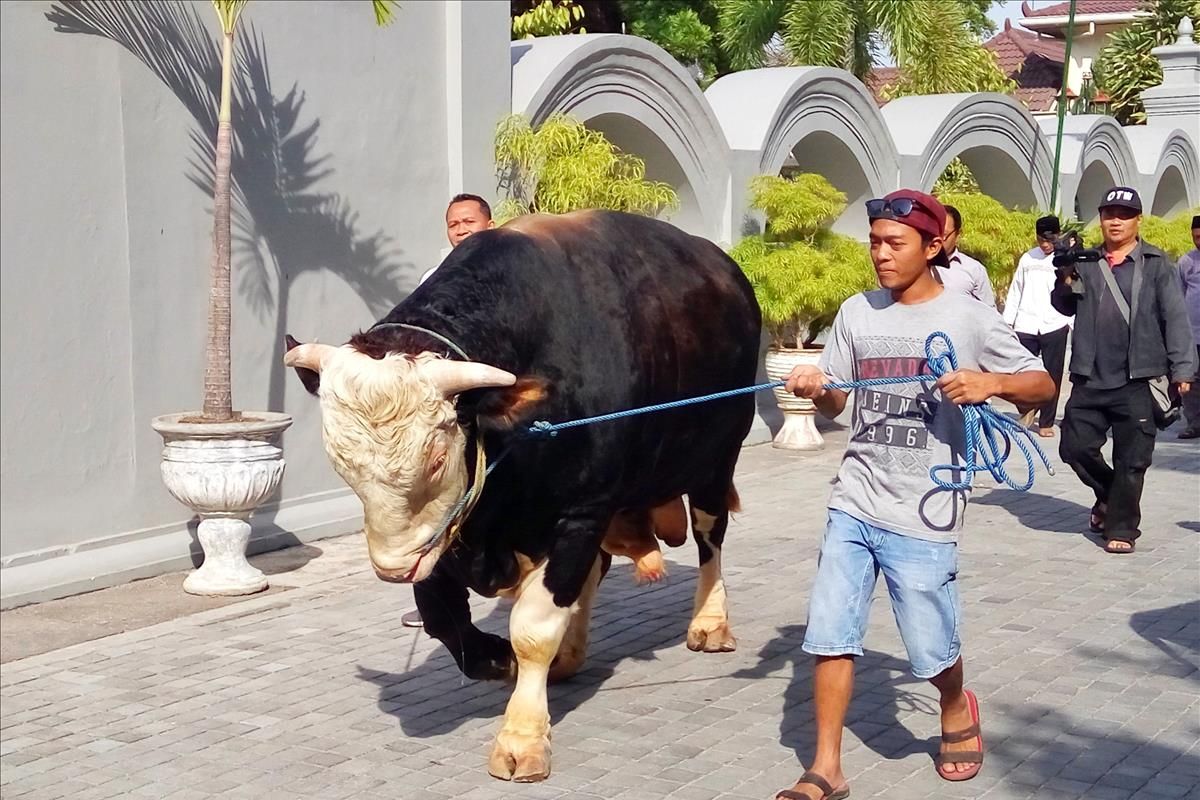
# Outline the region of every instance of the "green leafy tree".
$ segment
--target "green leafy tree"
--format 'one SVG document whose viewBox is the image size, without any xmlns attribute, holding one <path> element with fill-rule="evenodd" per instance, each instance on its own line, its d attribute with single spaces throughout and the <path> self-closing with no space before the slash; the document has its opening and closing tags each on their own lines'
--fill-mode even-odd
<svg viewBox="0 0 1200 800">
<path fill-rule="evenodd" d="M 678 195 L 669 184 L 646 179 L 644 162 L 635 156 L 622 152 L 599 132 L 590 129 L 567 115 L 555 114 L 535 130 L 523 115 L 512 115 L 499 123 L 495 141 L 495 159 L 500 188 L 506 196 L 497 209 L 498 222 L 531 212 L 562 213 L 579 209 L 598 208 L 631 212 L 652 216 L 679 208 Z"/>
<path fill-rule="evenodd" d="M 561 35 L 573 30 L 579 33 L 587 33 L 584 27 L 576 27 L 584 17 L 584 9 L 571 0 L 543 0 L 527 11 L 512 16 L 511 27 L 511 38 L 515 40 L 545 36 Z"/>
<path fill-rule="evenodd" d="M 960 158 L 955 158 L 947 166 L 934 184 L 933 195 L 938 196 L 950 194 L 967 194 L 980 193 L 981 190 L 973 174 L 967 165 Z"/>
<path fill-rule="evenodd" d="M 721 75 L 730 71 L 729 61 L 719 46 L 718 34 L 719 14 L 716 0 L 621 0 L 619 7 L 628 32 L 655 42 L 682 64 L 695 69 L 703 85 Z"/>
<path fill-rule="evenodd" d="M 1139 124 L 1145 122 L 1145 113 L 1140 94 L 1146 89 L 1159 85 L 1163 79 L 1161 65 L 1151 52 L 1154 47 L 1175 42 L 1177 26 L 1184 16 L 1200 21 L 1200 0 L 1142 0 L 1141 8 L 1150 15 L 1140 18 L 1125 28 L 1110 35 L 1109 42 L 1092 66 L 1093 76 L 1097 84 L 1110 98 L 1110 112 L 1123 124 Z"/>
<path fill-rule="evenodd" d="M 846 197 L 820 175 L 800 174 L 791 179 L 766 175 L 752 179 L 750 205 L 767 215 L 766 233 L 744 238 L 729 252 L 749 279 L 763 314 L 764 326 L 775 348 L 810 346 L 818 334 L 830 325 L 841 303 L 853 294 L 877 286 L 875 273 L 866 247 L 855 239 L 830 232 L 829 227 L 846 208 Z"/>
<path fill-rule="evenodd" d="M 212 0 L 222 32 L 220 89 L 213 173 L 213 249 L 210 270 L 209 306 L 207 321 L 207 342 L 203 388 L 204 396 L 200 421 L 211 422 L 229 421 L 238 418 L 232 407 L 230 342 L 231 320 L 231 289 L 230 280 L 232 243 L 231 222 L 233 127 L 232 103 L 235 41 L 239 20 L 248 0 Z M 398 4 L 389 0 L 373 0 L 373 9 L 377 23 L 383 25 L 390 23 Z"/>
<path fill-rule="evenodd" d="M 988 67 L 995 64 L 979 56 L 979 37 L 995 30 L 985 14 L 992 0 L 782 0 L 718 0 L 720 45 L 736 69 L 763 66 L 768 43 L 777 37 L 791 64 L 841 66 L 863 79 L 887 52 L 898 67 L 918 80 L 940 82 L 957 81 L 949 91 L 972 90 Z"/>
</svg>

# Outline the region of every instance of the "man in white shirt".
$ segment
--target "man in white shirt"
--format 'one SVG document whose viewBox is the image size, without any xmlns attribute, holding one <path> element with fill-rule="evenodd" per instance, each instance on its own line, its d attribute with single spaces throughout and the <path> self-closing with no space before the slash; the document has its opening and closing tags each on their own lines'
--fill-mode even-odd
<svg viewBox="0 0 1200 800">
<path fill-rule="evenodd" d="M 1050 300 L 1055 281 L 1055 269 L 1052 263 L 1055 241 L 1061 233 L 1059 220 L 1053 215 L 1040 217 L 1035 224 L 1038 245 L 1021 256 L 1007 294 L 1003 315 L 1005 321 L 1015 330 L 1021 343 L 1034 355 L 1039 355 L 1056 388 L 1054 397 L 1040 408 L 1026 412 L 1023 421 L 1028 425 L 1037 413 L 1039 435 L 1048 438 L 1053 436 L 1071 321 L 1053 308 Z"/>
<path fill-rule="evenodd" d="M 996 304 L 994 292 L 986 269 L 982 263 L 957 249 L 962 227 L 961 214 L 954 206 L 945 206 L 947 214 L 944 235 L 944 249 L 949 261 L 949 267 L 938 267 L 938 272 L 945 288 L 967 294 L 994 308 Z"/>
</svg>

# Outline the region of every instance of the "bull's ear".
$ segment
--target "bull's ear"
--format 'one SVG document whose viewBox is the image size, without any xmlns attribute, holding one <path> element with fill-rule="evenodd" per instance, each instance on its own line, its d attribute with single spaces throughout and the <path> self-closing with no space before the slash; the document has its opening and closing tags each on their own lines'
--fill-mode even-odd
<svg viewBox="0 0 1200 800">
<path fill-rule="evenodd" d="M 495 430 L 508 430 L 531 421 L 551 395 L 552 385 L 543 378 L 529 376 L 517 379 L 514 385 L 488 391 L 480 399 L 476 409 L 478 421 L 481 428 Z"/>
<path fill-rule="evenodd" d="M 307 363 L 307 356 L 312 354 L 306 354 L 305 349 L 312 345 L 304 345 L 289 334 L 285 338 L 285 364 L 294 367 L 296 372 L 304 387 L 310 394 L 317 396 L 320 388 L 320 375 L 319 371 L 306 366 L 301 366 L 302 363 Z"/>
</svg>

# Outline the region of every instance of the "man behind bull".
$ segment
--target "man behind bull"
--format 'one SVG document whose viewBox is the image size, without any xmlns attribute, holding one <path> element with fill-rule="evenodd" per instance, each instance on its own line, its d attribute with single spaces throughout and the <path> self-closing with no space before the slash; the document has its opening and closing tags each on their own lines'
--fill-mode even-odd
<svg viewBox="0 0 1200 800">
<path fill-rule="evenodd" d="M 1151 463 L 1157 431 L 1149 379 L 1167 375 L 1179 394 L 1187 394 L 1196 371 L 1196 356 L 1177 273 L 1163 251 L 1139 239 L 1142 204 L 1137 191 L 1127 187 L 1114 187 L 1104 194 L 1099 210 L 1103 240 L 1100 260 L 1085 261 L 1059 269 L 1051 300 L 1061 314 L 1075 318 L 1070 366 L 1072 389 L 1064 414 L 1060 455 L 1097 497 L 1088 519 L 1091 530 L 1104 536 L 1108 553 L 1132 553 L 1140 531 L 1140 503 L 1145 473 Z M 1111 428 L 1113 441 L 1113 463 L 1111 468 L 1100 452 Z"/>
<path fill-rule="evenodd" d="M 964 670 L 960 652 L 957 543 L 968 491 L 938 489 L 929 479 L 931 466 L 961 463 L 965 445 L 962 406 L 998 396 L 1026 406 L 1041 404 L 1053 394 L 1055 386 L 1039 360 L 1027 351 L 994 308 L 942 285 L 933 272 L 944 261 L 943 240 L 947 212 L 935 198 L 920 192 L 900 190 L 868 203 L 871 257 L 882 288 L 851 297 L 840 308 L 818 367 L 799 366 L 788 376 L 787 389 L 810 400 L 830 419 L 841 414 L 849 394 L 823 385 L 890 375 L 920 375 L 926 368 L 926 340 L 935 330 L 947 333 L 962 368 L 939 377 L 935 386 L 912 383 L 856 391 L 851 436 L 829 500 L 828 520 L 811 594 L 803 650 L 816 656 L 813 685 L 816 720 L 816 752 L 809 771 L 776 798 L 837 800 L 850 794 L 841 763 L 841 737 L 854 683 L 854 657 L 860 657 L 877 573 L 883 571 L 897 622 L 915 677 L 929 680 L 940 692 L 942 742 L 935 769 L 944 780 L 961 781 L 976 776 L 984 759 L 976 695 L 963 688 Z"/>
</svg>

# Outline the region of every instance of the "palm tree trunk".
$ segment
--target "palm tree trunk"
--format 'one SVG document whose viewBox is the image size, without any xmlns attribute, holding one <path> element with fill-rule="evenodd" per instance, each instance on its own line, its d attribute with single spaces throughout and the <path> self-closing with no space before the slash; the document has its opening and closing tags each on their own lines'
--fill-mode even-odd
<svg viewBox="0 0 1200 800">
<path fill-rule="evenodd" d="M 223 34 L 221 95 L 216 144 L 214 194 L 214 223 L 208 322 L 208 337 L 204 383 L 203 418 L 215 421 L 226 421 L 232 419 L 230 338 L 231 322 L 231 290 L 230 286 L 231 236 L 230 214 L 231 206 L 232 119 L 231 106 L 233 47 L 233 32 Z"/>
</svg>

